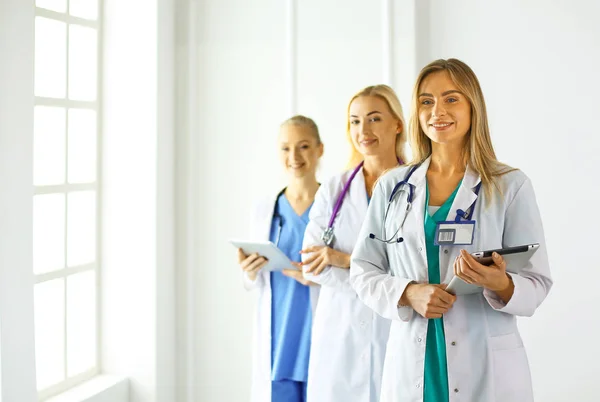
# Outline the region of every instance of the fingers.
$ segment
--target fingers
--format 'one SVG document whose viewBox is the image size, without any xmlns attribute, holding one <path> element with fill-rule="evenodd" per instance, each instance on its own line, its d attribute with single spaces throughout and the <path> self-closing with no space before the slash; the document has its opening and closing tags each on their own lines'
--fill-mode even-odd
<svg viewBox="0 0 600 402">
<path fill-rule="evenodd" d="M 479 273 L 477 269 L 481 268 L 479 263 L 477 263 L 470 255 L 471 261 L 470 261 L 462 256 L 460 256 L 458 260 L 458 267 L 456 275 L 458 276 L 466 282 L 471 284 L 472 283 L 478 284 L 484 279 L 480 272 Z"/>
<path fill-rule="evenodd" d="M 256 253 L 249 255 L 245 258 L 239 262 L 243 270 L 246 270 L 248 266 L 252 264 L 252 263 L 260 256 Z M 238 251 L 238 255 L 239 257 L 239 253 Z"/>
<path fill-rule="evenodd" d="M 248 257 L 243 251 L 242 248 L 238 248 L 238 253 L 237 251 L 238 259 L 238 263 L 242 264 L 241 263 Z"/>
<path fill-rule="evenodd" d="M 323 258 L 321 255 L 317 255 L 317 257 L 310 262 L 310 264 L 306 270 L 307 273 L 311 273 L 315 275 L 316 275 L 321 272 L 315 272 L 317 268 L 322 264 Z M 309 265 L 309 262 L 303 262 L 302 265 L 306 267 L 308 263 Z"/>
<path fill-rule="evenodd" d="M 506 262 L 502 256 L 495 252 L 492 255 L 492 259 L 494 263 L 494 265 L 498 267 L 504 271 L 506 271 Z"/>
<path fill-rule="evenodd" d="M 316 252 L 320 250 L 326 246 L 310 246 L 312 247 L 307 247 L 307 248 L 300 251 L 300 254 L 304 254 L 309 253 Z"/>
<path fill-rule="evenodd" d="M 282 271 L 283 275 L 284 275 L 292 278 L 303 285 L 307 285 L 310 283 L 303 276 L 302 271 L 301 271 L 294 269 L 285 269 Z"/>
<path fill-rule="evenodd" d="M 329 265 L 325 259 L 323 257 L 318 263 L 318 264 L 314 270 L 314 275 L 318 275 L 322 273 L 325 268 Z"/>
<path fill-rule="evenodd" d="M 265 264 L 266 265 L 267 261 L 264 257 L 258 256 L 255 258 L 251 264 L 247 265 L 247 266 L 244 270 L 247 272 L 255 272 L 262 268 Z"/>
<path fill-rule="evenodd" d="M 437 287 L 432 296 L 434 299 L 437 298 L 439 306 L 444 307 L 450 308 L 456 300 L 456 296 L 449 293 L 445 290 L 447 286 L 448 285 L 444 284 L 439 285 L 433 285 Z"/>
<path fill-rule="evenodd" d="M 313 261 L 322 256 L 318 253 L 315 253 L 309 256 L 304 260 L 303 261 L 302 265 L 306 266 L 307 265 L 311 265 Z M 306 271 L 309 272 L 311 271 Z"/>
</svg>

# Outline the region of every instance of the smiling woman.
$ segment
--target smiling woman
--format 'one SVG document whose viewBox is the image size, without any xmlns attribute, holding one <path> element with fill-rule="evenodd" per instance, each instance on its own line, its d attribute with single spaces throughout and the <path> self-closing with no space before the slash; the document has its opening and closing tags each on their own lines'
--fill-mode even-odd
<svg viewBox="0 0 600 402">
<path fill-rule="evenodd" d="M 316 168 L 324 150 L 317 126 L 313 120 L 304 116 L 294 116 L 281 124 L 277 143 L 281 164 L 287 174 L 288 185 L 277 194 L 273 194 L 260 205 L 253 217 L 255 240 L 269 240 L 282 250 L 295 265 L 282 271 L 270 272 L 265 268 L 266 258 L 257 254 L 245 255 L 242 249 L 238 249 L 238 261 L 243 272 L 244 284 L 247 290 L 256 289 L 258 298 L 254 343 L 254 359 L 251 402 L 305 402 L 309 352 L 311 343 L 312 311 L 318 288 L 303 278 L 299 263 L 301 246 L 310 211 L 319 185 L 316 179 Z"/>
<path fill-rule="evenodd" d="M 527 358 L 516 322 L 516 316 L 531 316 L 546 297 L 552 285 L 544 241 L 544 232 L 531 181 L 524 173 L 508 167 L 497 160 L 491 143 L 483 94 L 473 71 L 460 60 L 436 60 L 422 69 L 415 85 L 411 123 L 411 143 L 414 159 L 409 166 L 394 169 L 378 181 L 351 259 L 350 282 L 362 301 L 380 315 L 392 320 L 382 381 L 381 402 L 423 401 L 428 402 L 445 402 L 456 399 L 472 401 L 533 401 L 533 395 Z M 540 249 L 519 274 L 507 273 L 505 261 L 497 254 L 491 266 L 480 265 L 468 254 L 480 250 L 504 248 L 540 242 Z M 446 291 L 446 284 L 455 276 L 481 287 L 480 294 L 456 296 Z M 471 227 L 473 235 L 465 242 L 446 241 L 440 234 L 440 224 L 451 224 L 454 231 Z M 392 195 L 402 182 L 410 187 L 411 201 Z M 380 241 L 391 233 L 403 241 Z"/>
</svg>

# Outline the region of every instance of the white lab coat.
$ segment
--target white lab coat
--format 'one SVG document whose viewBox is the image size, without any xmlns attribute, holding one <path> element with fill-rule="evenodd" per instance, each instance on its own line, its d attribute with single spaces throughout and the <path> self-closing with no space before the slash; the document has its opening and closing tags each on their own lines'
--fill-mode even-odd
<svg viewBox="0 0 600 402">
<path fill-rule="evenodd" d="M 255 281 L 251 281 L 244 272 L 243 279 L 244 287 L 248 290 L 255 290 L 257 294 L 257 307 L 253 338 L 253 364 L 251 398 L 251 402 L 271 402 L 271 305 L 272 297 L 270 281 L 270 273 L 266 271 L 260 271 Z M 271 197 L 257 203 L 252 221 L 252 240 L 269 240 L 270 230 L 277 197 Z M 310 286 L 310 295 L 313 315 L 318 298 L 319 286 Z"/>
<path fill-rule="evenodd" d="M 474 214 L 476 224 L 474 244 L 470 246 L 440 247 L 440 273 L 443 283 L 448 283 L 453 276 L 453 263 L 463 247 L 470 252 L 540 242 L 540 247 L 520 275 L 513 275 L 514 293 L 508 304 L 504 304 L 493 292 L 485 291 L 479 294 L 458 297 L 454 305 L 444 316 L 450 401 L 507 402 L 525 402 L 534 400 L 528 361 L 517 326 L 516 316 L 531 316 L 547 295 L 552 285 L 542 224 L 531 182 L 523 172 L 514 171 L 499 178 L 504 194 L 489 199 L 481 188 Z M 387 244 L 369 238 L 370 232 L 381 238 L 390 237 L 399 226 L 399 220 L 406 206 L 406 193 L 401 193 L 391 208 L 384 228 L 382 222 L 393 186 L 405 178 L 408 167 L 400 167 L 382 177 L 376 188 L 352 258 L 350 282 L 362 300 L 377 312 L 393 320 L 384 368 L 381 402 L 422 401 L 427 328 L 428 321 L 409 307 L 396 307 L 409 281 L 427 282 L 428 276 L 424 229 L 426 175 L 429 159 L 414 172 L 409 182 L 416 186 L 414 202 L 399 235 L 404 238 L 404 242 Z M 449 219 L 454 219 L 457 208 L 467 210 L 476 198 L 474 189 L 481 178 L 468 167 L 449 214 Z"/>
<path fill-rule="evenodd" d="M 308 381 L 307 402 L 378 402 L 386 343 L 389 334 L 390 320 L 382 318 L 360 301 L 349 283 L 349 270 L 329 266 L 319 275 L 305 274 L 305 278 L 322 285 L 314 318 Z M 362 168 L 355 177 L 345 198 L 334 224 L 335 239 L 332 248 L 350 254 L 354 248 L 368 205 Z M 310 220 L 305 234 L 303 248 L 316 245 L 325 245 L 320 236 L 328 225 L 336 201 L 351 173 L 350 171 L 332 178 L 321 185 L 309 216 Z"/>
</svg>

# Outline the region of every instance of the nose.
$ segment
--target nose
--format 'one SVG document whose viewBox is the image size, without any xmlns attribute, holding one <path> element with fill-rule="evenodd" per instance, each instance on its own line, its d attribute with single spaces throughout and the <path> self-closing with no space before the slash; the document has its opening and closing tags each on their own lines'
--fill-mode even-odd
<svg viewBox="0 0 600 402">
<path fill-rule="evenodd" d="M 433 107 L 432 110 L 432 117 L 438 117 L 442 116 L 446 114 L 446 111 L 444 107 L 443 102 L 436 102 Z"/>
<path fill-rule="evenodd" d="M 369 132 L 368 125 L 364 122 L 360 122 L 358 126 L 358 130 L 361 135 L 363 135 Z"/>
<path fill-rule="evenodd" d="M 295 147 L 291 147 L 290 154 L 289 152 L 289 157 L 291 162 L 295 162 L 299 160 L 300 160 L 300 150 Z"/>
</svg>

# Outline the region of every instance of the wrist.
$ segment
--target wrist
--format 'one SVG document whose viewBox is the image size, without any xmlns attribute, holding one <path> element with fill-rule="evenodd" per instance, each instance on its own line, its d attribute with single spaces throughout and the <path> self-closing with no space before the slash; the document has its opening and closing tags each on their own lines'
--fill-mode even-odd
<svg viewBox="0 0 600 402">
<path fill-rule="evenodd" d="M 410 290 L 412 289 L 409 289 L 417 283 L 413 281 L 412 281 L 407 284 L 407 285 L 398 303 L 398 307 L 409 307 L 411 306 L 410 301 L 410 299 L 408 295 Z"/>
</svg>

